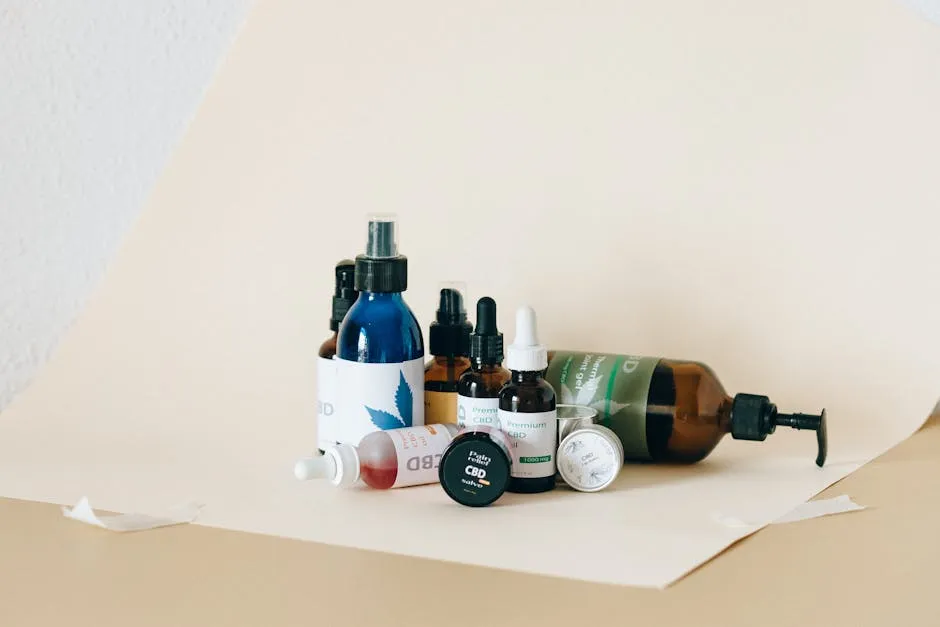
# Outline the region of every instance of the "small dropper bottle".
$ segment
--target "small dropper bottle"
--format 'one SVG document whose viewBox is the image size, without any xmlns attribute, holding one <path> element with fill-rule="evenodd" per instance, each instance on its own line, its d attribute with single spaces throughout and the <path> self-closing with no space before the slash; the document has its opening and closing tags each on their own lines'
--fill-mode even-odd
<svg viewBox="0 0 940 627">
<path fill-rule="evenodd" d="M 470 366 L 468 355 L 472 326 L 468 320 L 464 304 L 464 294 L 466 289 L 463 283 L 454 282 L 444 284 L 440 290 L 440 298 L 435 320 L 429 327 L 429 351 L 432 356 L 425 367 L 424 382 L 425 424 L 457 423 L 457 386 L 459 378 Z"/>
<path fill-rule="evenodd" d="M 334 294 L 332 298 L 332 309 L 329 324 L 332 335 L 323 342 L 318 351 L 317 370 L 317 403 L 318 407 L 317 436 L 318 447 L 321 453 L 328 446 L 338 441 L 335 422 L 337 417 L 336 406 L 336 358 L 339 326 L 349 309 L 359 296 L 354 286 L 355 264 L 350 260 L 342 260 L 336 264 Z"/>
<path fill-rule="evenodd" d="M 512 445 L 512 474 L 508 489 L 512 492 L 534 493 L 548 491 L 555 487 L 557 436 L 556 396 L 553 387 L 542 377 L 548 365 L 547 348 L 538 342 L 535 311 L 530 307 L 524 306 L 518 309 L 516 317 L 516 340 L 508 347 L 506 364 L 511 372 L 511 380 L 500 390 L 498 415 L 500 427 L 510 438 Z"/>
<path fill-rule="evenodd" d="M 510 372 L 501 365 L 503 358 L 503 334 L 497 329 L 497 313 L 495 301 L 489 297 L 482 297 L 477 304 L 476 329 L 470 337 L 470 369 L 464 372 L 458 381 L 457 422 L 459 426 L 485 426 L 498 427 L 499 392 L 511 377 Z"/>
</svg>

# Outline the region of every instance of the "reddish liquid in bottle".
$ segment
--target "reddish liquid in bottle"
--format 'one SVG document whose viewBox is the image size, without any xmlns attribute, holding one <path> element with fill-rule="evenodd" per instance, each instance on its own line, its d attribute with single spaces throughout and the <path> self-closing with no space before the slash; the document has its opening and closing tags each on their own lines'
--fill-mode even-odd
<svg viewBox="0 0 940 627">
<path fill-rule="evenodd" d="M 364 463 L 361 465 L 360 472 L 362 481 L 372 488 L 379 489 L 388 489 L 392 487 L 397 477 L 398 468 L 396 462 L 392 465 L 375 465 Z"/>
</svg>

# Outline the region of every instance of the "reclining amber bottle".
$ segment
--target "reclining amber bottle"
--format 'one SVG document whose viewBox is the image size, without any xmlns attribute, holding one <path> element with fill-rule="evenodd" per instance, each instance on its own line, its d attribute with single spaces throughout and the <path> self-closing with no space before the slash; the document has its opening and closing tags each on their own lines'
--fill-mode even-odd
<svg viewBox="0 0 940 627">
<path fill-rule="evenodd" d="M 546 379 L 558 392 L 561 402 L 591 406 L 597 410 L 601 422 L 616 432 L 623 444 L 626 459 L 637 461 L 692 463 L 705 458 L 728 432 L 736 439 L 763 441 L 780 426 L 817 431 L 817 466 L 823 466 L 827 452 L 826 410 L 818 414 L 781 414 L 767 396 L 747 394 L 728 395 L 715 374 L 708 366 L 698 362 L 611 354 L 556 351 L 550 353 Z"/>
</svg>

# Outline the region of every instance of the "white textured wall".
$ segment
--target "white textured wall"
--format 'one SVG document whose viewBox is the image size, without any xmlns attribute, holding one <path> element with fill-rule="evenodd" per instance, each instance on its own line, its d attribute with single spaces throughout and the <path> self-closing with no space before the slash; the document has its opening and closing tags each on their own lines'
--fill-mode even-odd
<svg viewBox="0 0 940 627">
<path fill-rule="evenodd" d="M 19 392 L 46 359 L 96 283 L 177 142 L 245 14 L 251 0 L 85 0 L 81 2 L 30 0 L 0 0 L 0 410 Z"/>
</svg>

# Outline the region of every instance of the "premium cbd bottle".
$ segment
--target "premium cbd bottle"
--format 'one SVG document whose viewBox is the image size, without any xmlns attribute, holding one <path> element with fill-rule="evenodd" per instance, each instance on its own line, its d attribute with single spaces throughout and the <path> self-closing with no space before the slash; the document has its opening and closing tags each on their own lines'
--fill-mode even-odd
<svg viewBox="0 0 940 627">
<path fill-rule="evenodd" d="M 511 440 L 512 469 L 508 491 L 531 493 L 548 491 L 555 487 L 557 435 L 558 430 L 555 393 L 553 388 L 542 376 L 548 364 L 546 347 L 538 343 L 535 312 L 531 307 L 523 306 L 516 313 L 516 340 L 508 347 L 507 364 L 512 378 L 500 390 L 498 415 L 499 427 Z"/>
<path fill-rule="evenodd" d="M 503 358 L 503 334 L 497 330 L 496 302 L 491 297 L 482 297 L 477 304 L 476 328 L 470 338 L 470 368 L 461 375 L 457 387 L 457 424 L 463 426 L 498 426 L 499 395 L 501 388 L 511 379 L 511 373 L 501 366 Z"/>
<path fill-rule="evenodd" d="M 392 215 L 380 214 L 369 218 L 366 252 L 355 259 L 355 287 L 361 294 L 340 325 L 338 341 L 338 403 L 337 438 L 340 443 L 356 445 L 366 435 L 374 431 L 424 425 L 423 380 L 424 345 L 420 327 L 412 311 L 404 301 L 402 293 L 407 287 L 407 259 L 398 252 L 396 221 Z"/>
<path fill-rule="evenodd" d="M 337 417 L 335 399 L 337 393 L 336 384 L 336 356 L 339 325 L 358 296 L 354 286 L 354 263 L 349 260 L 342 260 L 335 266 L 335 284 L 331 315 L 329 325 L 332 335 L 320 346 L 317 363 L 317 398 L 318 412 L 317 435 L 318 447 L 321 453 L 328 446 L 337 442 L 335 421 Z"/>
<path fill-rule="evenodd" d="M 440 299 L 435 321 L 429 327 L 429 351 L 432 356 L 425 367 L 424 384 L 425 423 L 457 423 L 457 388 L 459 376 L 471 366 L 468 357 L 470 337 L 472 327 L 467 319 L 463 294 L 466 290 L 462 283 L 449 283 L 440 290 Z"/>
<path fill-rule="evenodd" d="M 598 410 L 600 422 L 615 431 L 622 442 L 625 458 L 630 460 L 662 462 L 696 462 L 706 457 L 728 432 L 736 439 L 762 441 L 779 426 L 815 430 L 817 435 L 817 465 L 823 466 L 827 452 L 827 438 L 825 410 L 818 415 L 780 413 L 766 396 L 747 394 L 728 395 L 712 370 L 702 363 L 651 357 L 557 351 L 550 354 L 546 379 L 558 390 L 563 402 L 589 406 Z"/>
</svg>

